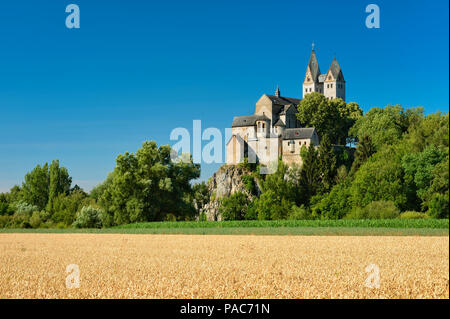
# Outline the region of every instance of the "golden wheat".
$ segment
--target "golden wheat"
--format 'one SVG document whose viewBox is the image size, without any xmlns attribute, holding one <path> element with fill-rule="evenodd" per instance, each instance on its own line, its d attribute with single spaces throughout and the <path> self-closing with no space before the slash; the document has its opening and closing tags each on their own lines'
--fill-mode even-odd
<svg viewBox="0 0 450 319">
<path fill-rule="evenodd" d="M 449 298 L 449 237 L 402 237 L 236 236 L 97 234 L 0 234 L 0 298 Z M 66 266 L 75 263 L 80 269 L 80 288 L 66 289 Z M 365 271 L 368 264 L 376 264 L 380 270 L 380 288 L 369 288 L 364 285 L 369 274 Z"/>
</svg>

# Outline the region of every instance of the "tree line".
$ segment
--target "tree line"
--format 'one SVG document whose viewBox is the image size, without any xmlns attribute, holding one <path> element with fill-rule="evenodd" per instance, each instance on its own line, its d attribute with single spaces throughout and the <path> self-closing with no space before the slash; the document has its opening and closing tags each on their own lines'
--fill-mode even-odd
<svg viewBox="0 0 450 319">
<path fill-rule="evenodd" d="M 277 172 L 269 175 L 259 175 L 260 166 L 245 161 L 237 166 L 243 171 L 245 192 L 237 192 L 226 198 L 219 199 L 219 210 L 225 220 L 331 219 L 352 218 L 449 218 L 449 115 L 441 113 L 424 114 L 423 108 L 405 109 L 398 105 L 389 105 L 383 108 L 375 107 L 364 114 L 356 102 L 345 103 L 342 99 L 328 100 L 320 93 L 311 93 L 304 98 L 298 107 L 298 118 L 303 126 L 316 128 L 321 141 L 319 146 L 303 147 L 301 151 L 303 166 L 286 166 L 280 159 Z M 67 168 L 61 166 L 58 160 L 39 165 L 25 175 L 22 185 L 16 185 L 9 192 L 0 194 L 0 227 L 22 228 L 55 227 L 107 227 L 123 224 L 148 221 L 205 219 L 202 206 L 213 200 L 206 183 L 193 183 L 200 175 L 200 166 L 189 160 L 172 161 L 170 145 L 159 146 L 153 141 L 146 141 L 137 152 L 120 154 L 116 159 L 116 166 L 103 182 L 88 193 L 73 183 Z"/>
<path fill-rule="evenodd" d="M 277 173 L 265 176 L 258 174 L 259 166 L 253 167 L 247 164 L 240 165 L 248 171 L 246 175 L 261 186 L 262 194 L 251 200 L 244 192 L 236 193 L 227 198 L 221 199 L 220 211 L 225 220 L 242 219 L 289 219 L 394 218 L 449 218 L 449 114 L 436 113 L 425 115 L 422 107 L 405 109 L 398 105 L 389 105 L 384 108 L 375 107 L 364 114 L 356 103 L 346 103 L 341 99 L 327 100 L 322 94 L 313 93 L 306 96 L 298 107 L 297 117 L 304 126 L 316 128 L 321 139 L 319 147 L 303 147 L 301 154 L 303 163 L 302 167 L 287 167 L 280 159 Z"/>
</svg>

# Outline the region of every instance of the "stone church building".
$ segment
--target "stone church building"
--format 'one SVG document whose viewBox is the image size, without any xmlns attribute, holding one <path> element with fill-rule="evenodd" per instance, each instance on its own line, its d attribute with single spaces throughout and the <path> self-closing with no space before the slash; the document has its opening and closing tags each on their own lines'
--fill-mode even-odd
<svg viewBox="0 0 450 319">
<path fill-rule="evenodd" d="M 265 94 L 257 101 L 254 115 L 234 117 L 232 125 L 232 135 L 226 146 L 226 163 L 230 165 L 241 163 L 247 156 L 250 163 L 260 163 L 266 165 L 275 162 L 281 157 L 286 164 L 301 164 L 300 150 L 302 146 L 319 145 L 319 137 L 314 127 L 303 127 L 296 116 L 300 99 L 282 96 L 278 86 L 274 95 Z M 328 70 L 325 74 L 321 74 L 316 55 L 313 47 L 303 83 L 303 97 L 313 92 L 319 92 L 329 99 L 340 98 L 345 99 L 345 82 L 343 73 L 335 57 Z"/>
</svg>

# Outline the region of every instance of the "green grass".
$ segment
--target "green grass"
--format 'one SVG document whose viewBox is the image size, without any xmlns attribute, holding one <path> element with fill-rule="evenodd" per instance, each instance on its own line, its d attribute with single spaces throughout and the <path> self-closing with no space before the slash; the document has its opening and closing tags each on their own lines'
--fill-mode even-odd
<svg viewBox="0 0 450 319">
<path fill-rule="evenodd" d="M 197 222 L 193 221 L 187 222 L 153 222 L 139 223 L 116 226 L 117 229 L 148 228 L 237 228 L 264 228 L 269 227 L 273 228 L 284 227 L 347 227 L 351 228 L 355 227 L 384 228 L 420 228 L 443 229 L 449 229 L 449 219 L 396 219 L 374 220 L 351 220 L 290 220 L 268 221 L 233 221 L 211 222 Z"/>
<path fill-rule="evenodd" d="M 419 219 L 391 219 L 389 220 L 326 220 L 296 221 L 287 220 L 277 221 L 235 221 L 213 222 L 154 222 L 130 224 L 104 229 L 0 229 L 0 233 L 97 233 L 101 234 L 114 233 L 137 234 L 201 234 L 206 235 L 210 234 L 225 235 L 333 235 L 374 236 L 407 236 L 449 236 L 449 220 Z"/>
<path fill-rule="evenodd" d="M 79 233 L 112 234 L 181 234 L 204 235 L 298 235 L 309 236 L 313 235 L 328 236 L 449 236 L 449 230 L 437 228 L 388 228 L 378 227 L 374 228 L 362 227 L 215 227 L 217 228 L 210 227 L 208 228 L 118 228 L 96 229 L 0 229 L 0 233 L 68 233 L 66 234 Z"/>
</svg>

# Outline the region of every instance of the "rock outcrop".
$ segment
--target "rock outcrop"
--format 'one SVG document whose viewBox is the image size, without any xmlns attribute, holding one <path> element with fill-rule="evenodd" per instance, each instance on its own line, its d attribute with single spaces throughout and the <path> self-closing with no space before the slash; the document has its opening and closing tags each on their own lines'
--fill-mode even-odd
<svg viewBox="0 0 450 319">
<path fill-rule="evenodd" d="M 220 202 L 222 198 L 228 197 L 236 192 L 241 192 L 247 195 L 250 201 L 255 196 L 259 196 L 261 191 L 257 180 L 251 176 L 251 172 L 236 165 L 224 165 L 215 173 L 213 175 L 208 182 L 208 189 L 210 197 L 209 203 L 204 206 L 201 211 L 205 213 L 207 221 L 219 221 L 223 219 L 219 212 Z M 254 181 L 254 189 L 253 191 L 249 189 L 247 183 L 250 178 Z"/>
</svg>

